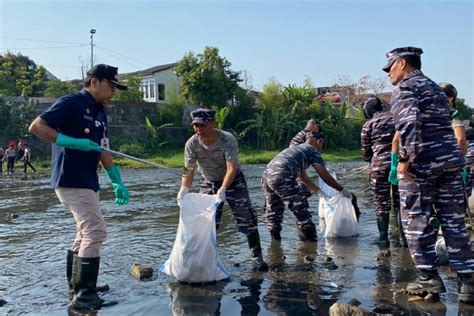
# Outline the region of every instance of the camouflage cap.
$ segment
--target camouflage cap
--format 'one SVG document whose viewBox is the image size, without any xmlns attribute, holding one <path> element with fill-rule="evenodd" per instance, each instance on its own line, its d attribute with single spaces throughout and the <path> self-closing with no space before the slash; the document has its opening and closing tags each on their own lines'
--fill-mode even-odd
<svg viewBox="0 0 474 316">
<path fill-rule="evenodd" d="M 202 124 L 206 125 L 214 119 L 215 117 L 216 112 L 213 110 L 205 108 L 200 108 L 191 112 L 192 123 L 190 124 Z"/>
<path fill-rule="evenodd" d="M 391 67 L 395 61 L 399 59 L 400 57 L 412 55 L 415 56 L 421 56 L 422 52 L 424 51 L 420 48 L 414 47 L 404 47 L 396 48 L 386 53 L 387 60 L 387 64 L 383 67 L 383 71 L 387 72 L 388 73 L 389 72 Z"/>
<path fill-rule="evenodd" d="M 307 124 L 315 124 L 320 125 L 320 120 L 318 119 L 314 119 L 312 118 L 308 120 Z"/>
</svg>

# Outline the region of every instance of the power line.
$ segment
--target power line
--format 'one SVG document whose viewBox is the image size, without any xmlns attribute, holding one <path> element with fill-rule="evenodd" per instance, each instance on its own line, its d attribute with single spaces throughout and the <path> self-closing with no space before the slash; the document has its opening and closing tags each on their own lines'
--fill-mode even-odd
<svg viewBox="0 0 474 316">
<path fill-rule="evenodd" d="M 81 66 L 74 66 L 58 65 L 48 65 L 42 64 L 42 66 L 47 67 L 65 68 L 81 68 Z"/>
<path fill-rule="evenodd" d="M 51 49 L 62 48 L 81 47 L 88 46 L 88 44 L 83 44 L 79 45 L 75 45 L 61 46 L 41 47 L 0 47 L 0 49 L 9 50 L 20 50 L 37 49 Z"/>
<path fill-rule="evenodd" d="M 68 44 L 77 44 L 79 45 L 84 44 L 89 45 L 85 43 L 74 42 L 70 42 L 54 41 L 40 40 L 34 39 L 18 38 L 12 37 L 0 36 L 0 38 L 18 40 L 27 41 L 40 42 L 51 43 Z"/>
<path fill-rule="evenodd" d="M 101 47 L 97 46 L 97 48 L 98 48 L 104 51 L 104 52 L 117 59 L 134 67 L 138 69 L 142 68 L 134 64 L 129 62 L 118 56 L 114 53 L 109 52 L 105 50 Z"/>
<path fill-rule="evenodd" d="M 96 47 L 102 48 L 101 49 L 117 55 L 120 56 L 124 57 L 131 60 L 139 63 L 145 65 L 150 66 L 154 66 L 149 64 L 148 64 L 136 59 L 122 54 L 109 49 L 101 46 L 96 45 Z"/>
</svg>

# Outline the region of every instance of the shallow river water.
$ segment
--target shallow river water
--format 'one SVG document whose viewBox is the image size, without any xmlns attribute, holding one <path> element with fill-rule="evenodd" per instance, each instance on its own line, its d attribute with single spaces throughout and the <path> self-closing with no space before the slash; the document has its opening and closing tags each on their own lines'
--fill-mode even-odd
<svg viewBox="0 0 474 316">
<path fill-rule="evenodd" d="M 440 269 L 448 291 L 439 303 L 409 302 L 407 296 L 400 291 L 415 277 L 415 270 L 407 249 L 397 247 L 395 230 L 392 235 L 391 257 L 377 260 L 378 248 L 373 242 L 378 234 L 369 190 L 364 192 L 368 185 L 367 173 L 354 174 L 355 169 L 365 165 L 361 162 L 332 164 L 342 184 L 357 194 L 362 214 L 359 225 L 360 233 L 359 237 L 324 239 L 320 228 L 318 243 L 304 243 L 299 241 L 293 214 L 286 209 L 281 242 L 271 242 L 263 214 L 263 194 L 259 183 L 264 165 L 244 166 L 252 201 L 259 214 L 259 227 L 265 259 L 271 267 L 268 273 L 252 272 L 246 238 L 238 232 L 229 209 L 225 209 L 222 224 L 217 236 L 219 255 L 227 269 L 231 271 L 231 281 L 201 286 L 184 285 L 157 271 L 168 257 L 174 242 L 178 221 L 178 209 L 175 198 L 179 187 L 179 176 L 160 169 L 123 170 L 123 178 L 131 194 L 130 204 L 123 206 L 115 206 L 109 181 L 101 174 L 101 204 L 108 226 L 108 238 L 102 249 L 99 283 L 108 283 L 112 288 L 103 298 L 117 300 L 120 304 L 100 310 L 101 315 L 328 315 L 330 305 L 357 299 L 362 307 L 384 313 L 407 315 L 466 315 L 474 313 L 472 306 L 458 305 L 455 275 L 446 266 Z M 4 176 L 0 181 L 0 299 L 9 302 L 0 308 L 0 315 L 66 315 L 68 302 L 65 265 L 66 252 L 75 237 L 73 216 L 58 201 L 46 175 L 25 178 Z M 140 281 L 130 276 L 130 268 L 133 263 L 154 267 L 154 277 L 148 281 Z M 313 195 L 309 200 L 314 220 L 318 224 L 318 197 Z M 324 262 L 329 255 L 338 268 L 331 271 Z M 308 254 L 314 261 L 304 260 Z M 197 180 L 192 191 L 197 192 Z"/>
</svg>

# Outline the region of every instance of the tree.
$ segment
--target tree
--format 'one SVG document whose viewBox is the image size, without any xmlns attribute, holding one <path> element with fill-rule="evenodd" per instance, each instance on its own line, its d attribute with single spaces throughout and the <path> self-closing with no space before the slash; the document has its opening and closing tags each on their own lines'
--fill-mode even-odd
<svg viewBox="0 0 474 316">
<path fill-rule="evenodd" d="M 368 75 L 364 75 L 366 76 L 361 77 L 357 83 L 355 85 L 356 93 L 360 95 L 366 95 L 364 94 L 372 93 L 376 95 L 380 94 L 386 87 L 387 85 L 387 81 L 385 78 L 377 77 L 375 78 Z"/>
<path fill-rule="evenodd" d="M 37 103 L 30 99 L 25 102 L 9 102 L 4 100 L 4 98 L 0 97 L 0 132 L 8 138 L 11 139 L 15 139 L 21 136 L 28 134 L 28 127 L 31 122 L 36 116 L 37 114 L 35 110 Z"/>
<path fill-rule="evenodd" d="M 46 76 L 46 70 L 41 66 L 36 65 L 35 62 L 28 57 L 24 56 L 19 53 L 16 55 L 8 51 L 7 53 L 0 55 L 0 95 L 19 96 L 43 96 L 46 81 L 48 80 Z"/>
<path fill-rule="evenodd" d="M 202 53 L 197 55 L 191 52 L 187 53 L 180 61 L 176 67 L 175 70 L 180 79 L 182 89 L 181 93 L 186 100 L 197 105 L 207 107 L 215 106 L 222 107 L 226 106 L 228 101 L 233 100 L 238 84 L 242 81 L 240 77 L 240 72 L 231 70 L 231 64 L 226 58 L 219 56 L 219 50 L 214 47 L 206 47 Z"/>
<path fill-rule="evenodd" d="M 283 89 L 282 84 L 278 82 L 275 78 L 270 78 L 269 82 L 263 86 L 263 90 L 259 97 L 258 106 L 264 110 L 268 110 L 272 108 L 277 108 L 282 109 L 284 104 Z"/>
<path fill-rule="evenodd" d="M 60 97 L 71 93 L 77 91 L 76 87 L 72 83 L 64 81 L 58 80 L 51 80 L 46 83 L 46 88 L 44 92 L 44 95 L 48 97 L 54 98 L 58 98 Z"/>
<path fill-rule="evenodd" d="M 126 82 L 127 87 L 128 87 L 126 91 L 117 90 L 117 94 L 113 98 L 117 100 L 128 101 L 142 101 L 143 99 L 143 94 L 140 89 L 141 83 L 142 82 L 140 78 L 131 76 L 130 77 L 124 78 L 123 81 Z"/>
</svg>

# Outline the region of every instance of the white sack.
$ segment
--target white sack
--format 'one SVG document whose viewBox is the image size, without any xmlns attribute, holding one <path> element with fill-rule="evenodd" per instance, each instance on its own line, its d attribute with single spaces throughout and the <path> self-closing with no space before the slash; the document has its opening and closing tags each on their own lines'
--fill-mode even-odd
<svg viewBox="0 0 474 316">
<path fill-rule="evenodd" d="M 216 239 L 215 217 L 216 209 L 216 196 L 193 193 L 187 193 L 181 201 L 180 216 L 176 239 L 169 258 L 163 265 L 160 270 L 166 274 L 174 277 L 180 281 L 193 283 L 196 282 L 211 282 L 225 279 L 230 276 L 217 256 Z"/>
<path fill-rule="evenodd" d="M 331 187 L 327 184 L 320 178 L 319 179 L 319 187 L 322 191 L 323 192 L 330 197 L 335 197 L 339 195 L 340 194 L 338 191 Z M 318 212 L 320 220 L 320 223 L 324 225 L 323 220 L 325 217 L 325 213 L 328 208 L 331 208 L 327 205 L 328 201 L 327 200 L 323 198 L 319 198 Z M 335 172 L 334 171 L 330 171 L 331 176 L 337 181 L 337 177 Z"/>
<path fill-rule="evenodd" d="M 328 199 L 320 198 L 326 201 L 324 212 L 325 212 L 325 237 L 346 237 L 357 236 L 359 233 L 357 220 L 351 199 L 345 198 L 340 193 L 335 197 Z"/>
</svg>

